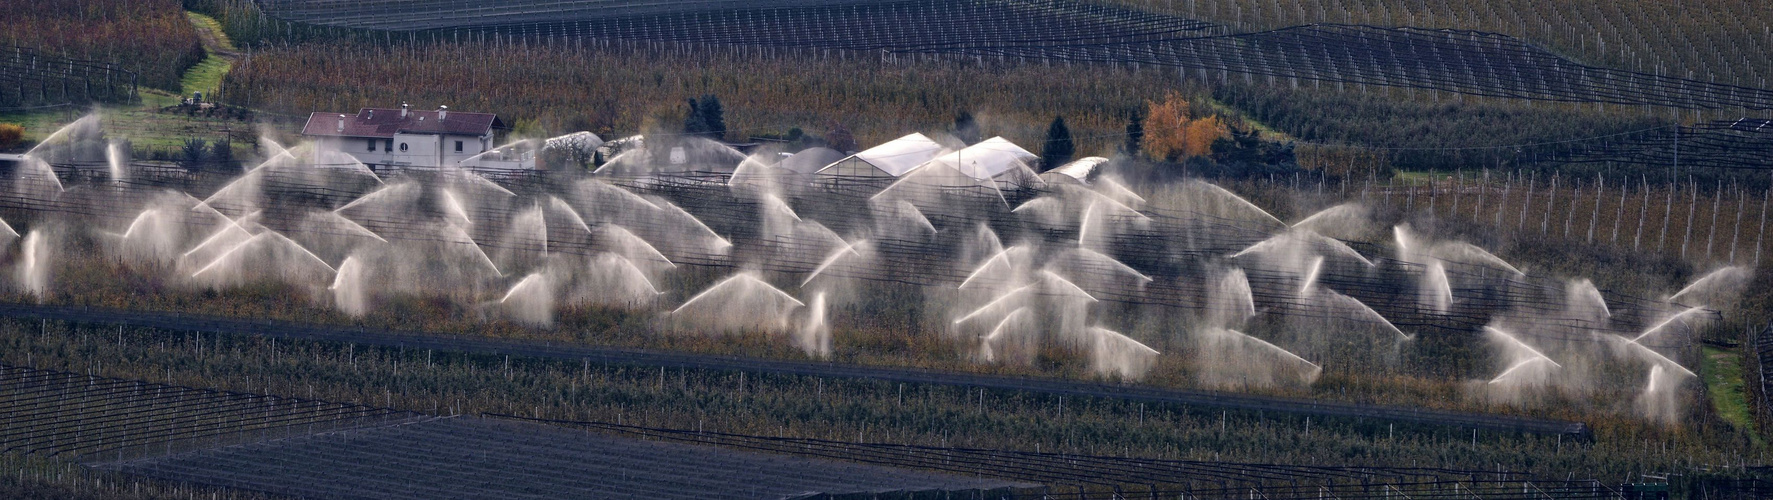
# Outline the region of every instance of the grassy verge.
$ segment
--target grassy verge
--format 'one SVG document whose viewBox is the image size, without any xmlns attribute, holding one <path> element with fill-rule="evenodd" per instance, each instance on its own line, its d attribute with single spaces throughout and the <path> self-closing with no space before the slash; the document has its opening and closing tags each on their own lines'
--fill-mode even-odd
<svg viewBox="0 0 1773 500">
<path fill-rule="evenodd" d="M 1267 140 L 1279 142 L 1287 142 L 1298 141 L 1298 138 L 1284 131 L 1274 127 L 1239 109 L 1209 95 L 1202 95 L 1194 98 L 1198 99 L 1221 116 L 1235 118 L 1259 133 Z"/>
<path fill-rule="evenodd" d="M 1756 436 L 1757 445 L 1761 444 L 1758 433 L 1753 432 L 1753 420 L 1744 389 L 1744 365 L 1741 353 L 1707 346 L 1703 350 L 1705 382 L 1713 405 L 1720 416 L 1739 429 L 1750 431 L 1751 435 Z"/>
<path fill-rule="evenodd" d="M 23 149 L 44 139 L 56 130 L 78 118 L 84 110 L 77 108 L 53 108 L 33 111 L 0 113 L 0 123 L 7 123 L 21 125 L 25 130 L 19 149 Z"/>
<path fill-rule="evenodd" d="M 107 107 L 99 109 L 107 137 L 129 139 L 136 160 L 153 160 L 157 151 L 163 155 L 177 155 L 187 138 L 202 139 L 209 143 L 227 140 L 233 145 L 236 158 L 251 158 L 254 153 L 253 146 L 262 126 L 293 133 L 298 125 L 273 122 L 258 123 L 174 112 L 162 112 L 156 107 Z M 93 110 L 80 108 L 61 108 L 34 112 L 0 114 L 0 123 L 15 123 L 25 126 L 24 142 L 14 149 L 22 151 Z M 170 101 L 174 97 L 164 94 L 156 99 Z M 144 103 L 150 103 L 149 93 L 143 92 Z"/>
<path fill-rule="evenodd" d="M 221 80 L 232 66 L 231 62 L 217 55 L 210 54 L 201 62 L 183 75 L 181 79 L 181 94 L 188 97 L 195 92 L 204 92 L 205 96 L 212 96 L 220 86 Z"/>
<path fill-rule="evenodd" d="M 220 88 L 223 78 L 232 67 L 234 47 L 216 20 L 208 16 L 193 12 L 186 12 L 187 16 L 198 31 L 206 54 L 203 60 L 184 73 L 181 78 L 181 93 L 185 96 L 189 96 L 196 92 L 204 92 L 206 96 L 212 95 Z"/>
<path fill-rule="evenodd" d="M 186 11 L 187 17 L 197 29 L 200 37 L 203 41 L 207 50 L 214 52 L 218 48 L 229 53 L 237 50 L 233 43 L 227 36 L 219 22 L 212 17 L 201 13 Z"/>
</svg>

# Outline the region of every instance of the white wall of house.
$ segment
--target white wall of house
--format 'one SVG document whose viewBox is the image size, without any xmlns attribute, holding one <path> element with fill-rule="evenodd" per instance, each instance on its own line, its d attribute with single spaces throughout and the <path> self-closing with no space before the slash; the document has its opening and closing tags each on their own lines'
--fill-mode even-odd
<svg viewBox="0 0 1773 500">
<path fill-rule="evenodd" d="M 490 148 L 491 136 L 412 134 L 395 134 L 392 139 L 353 137 L 330 137 L 319 140 L 321 147 L 349 154 L 366 165 L 434 168 L 443 165 L 454 165 L 466 159 L 482 153 Z"/>
<path fill-rule="evenodd" d="M 392 145 L 389 140 L 376 138 L 337 138 L 339 151 L 353 155 L 362 163 L 374 165 L 385 165 L 393 161 L 389 151 Z"/>
<path fill-rule="evenodd" d="M 393 138 L 395 149 L 390 155 L 392 165 L 415 167 L 436 167 L 441 166 L 441 142 L 439 136 L 431 135 L 420 135 L 396 134 Z"/>
<path fill-rule="evenodd" d="M 453 135 L 443 135 L 442 140 L 442 162 L 447 165 L 452 165 L 473 156 L 484 152 L 490 148 L 490 137 L 484 137 Z"/>
</svg>

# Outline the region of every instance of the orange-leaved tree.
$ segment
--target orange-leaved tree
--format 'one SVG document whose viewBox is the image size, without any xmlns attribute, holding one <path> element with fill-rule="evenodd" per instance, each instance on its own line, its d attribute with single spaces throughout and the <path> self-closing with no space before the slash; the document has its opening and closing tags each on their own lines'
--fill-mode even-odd
<svg viewBox="0 0 1773 500">
<path fill-rule="evenodd" d="M 1229 130 L 1216 115 L 1190 121 L 1185 131 L 1185 140 L 1183 144 L 1183 152 L 1189 157 L 1211 155 L 1213 143 L 1229 135 Z"/>
<path fill-rule="evenodd" d="M 1172 159 L 1183 150 L 1186 142 L 1186 130 L 1190 117 L 1189 102 L 1178 93 L 1172 91 L 1166 95 L 1162 102 L 1147 101 L 1148 109 L 1143 127 L 1144 132 L 1143 149 L 1149 157 L 1162 160 Z"/>
<path fill-rule="evenodd" d="M 1192 118 L 1189 103 L 1180 93 L 1170 92 L 1161 103 L 1148 101 L 1148 111 L 1143 126 L 1143 149 L 1151 158 L 1172 161 L 1189 157 L 1205 156 L 1211 153 L 1212 144 L 1219 139 L 1228 136 L 1230 129 L 1216 116 Z"/>
</svg>

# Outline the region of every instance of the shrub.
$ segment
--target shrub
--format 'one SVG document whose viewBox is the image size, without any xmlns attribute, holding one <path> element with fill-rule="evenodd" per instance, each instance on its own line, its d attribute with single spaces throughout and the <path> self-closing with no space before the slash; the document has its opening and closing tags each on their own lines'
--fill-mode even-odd
<svg viewBox="0 0 1773 500">
<path fill-rule="evenodd" d="M 9 148 L 15 145 L 23 139 L 24 127 L 18 124 L 4 123 L 0 123 L 0 149 L 4 149 Z"/>
<path fill-rule="evenodd" d="M 216 142 L 212 145 L 210 157 L 212 160 L 225 164 L 233 162 L 232 146 L 230 141 L 226 140 L 221 140 Z"/>
<path fill-rule="evenodd" d="M 200 164 L 208 155 L 208 145 L 205 140 L 197 138 L 189 138 L 184 141 L 182 148 L 182 160 L 188 166 L 194 166 Z"/>
</svg>

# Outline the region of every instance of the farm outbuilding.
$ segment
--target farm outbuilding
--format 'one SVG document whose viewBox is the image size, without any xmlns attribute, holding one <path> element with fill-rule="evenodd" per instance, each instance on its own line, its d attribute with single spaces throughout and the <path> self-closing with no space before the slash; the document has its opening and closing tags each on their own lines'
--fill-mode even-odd
<svg viewBox="0 0 1773 500">
<path fill-rule="evenodd" d="M 433 111 L 413 111 L 403 104 L 401 108 L 364 108 L 354 115 L 326 112 L 312 113 L 304 128 L 303 135 L 314 139 L 321 148 L 347 154 L 373 169 L 384 168 L 409 168 L 432 169 L 459 165 L 464 161 L 491 150 L 494 137 L 494 129 L 504 126 L 495 115 L 486 113 L 452 112 L 444 105 Z M 506 168 L 534 168 L 534 158 L 515 158 L 500 165 Z"/>
</svg>

